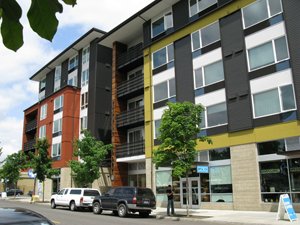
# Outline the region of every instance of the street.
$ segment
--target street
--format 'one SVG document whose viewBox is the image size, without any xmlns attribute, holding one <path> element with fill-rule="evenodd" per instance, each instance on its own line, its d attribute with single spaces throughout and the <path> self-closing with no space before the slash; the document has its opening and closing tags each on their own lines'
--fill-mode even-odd
<svg viewBox="0 0 300 225">
<path fill-rule="evenodd" d="M 110 212 L 104 212 L 100 215 L 96 215 L 89 211 L 89 210 L 72 212 L 68 208 L 64 208 L 60 207 L 56 209 L 51 209 L 49 204 L 30 204 L 26 202 L 12 201 L 4 200 L 0 200 L 0 207 L 20 207 L 29 209 L 37 212 L 45 216 L 56 224 L 63 225 L 93 225 L 104 224 L 123 225 L 127 224 L 134 225 L 148 225 L 160 223 L 166 225 L 172 224 L 197 225 L 235 225 L 239 225 L 236 223 L 230 223 L 226 222 L 222 223 L 218 222 L 213 222 L 201 221 L 201 219 L 191 221 L 189 220 L 185 220 L 175 221 L 170 218 L 156 219 L 156 215 L 152 215 L 148 218 L 142 218 L 137 215 L 131 215 L 126 218 L 122 218 L 115 216 Z"/>
</svg>

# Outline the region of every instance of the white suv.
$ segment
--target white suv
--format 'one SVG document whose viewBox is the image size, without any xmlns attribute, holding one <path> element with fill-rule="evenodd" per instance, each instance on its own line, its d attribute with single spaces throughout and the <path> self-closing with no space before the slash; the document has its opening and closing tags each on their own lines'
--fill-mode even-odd
<svg viewBox="0 0 300 225">
<path fill-rule="evenodd" d="M 58 193 L 51 196 L 51 208 L 56 208 L 56 206 L 62 206 L 69 207 L 71 211 L 74 211 L 79 208 L 88 208 L 92 211 L 92 203 L 95 196 L 99 196 L 100 192 L 96 189 L 86 188 L 67 188 L 60 190 Z"/>
</svg>

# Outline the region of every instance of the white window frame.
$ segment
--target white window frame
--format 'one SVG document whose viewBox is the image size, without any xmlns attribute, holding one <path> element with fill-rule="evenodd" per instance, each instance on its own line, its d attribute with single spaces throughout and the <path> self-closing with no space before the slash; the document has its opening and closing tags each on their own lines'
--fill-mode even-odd
<svg viewBox="0 0 300 225">
<path fill-rule="evenodd" d="M 172 10 L 170 10 L 166 12 L 161 16 L 152 21 L 151 22 L 151 37 L 153 38 L 157 36 L 166 31 L 174 26 L 173 21 L 173 14 Z M 163 17 L 164 23 L 164 30 L 161 32 L 155 35 L 153 33 L 153 23 L 154 23 L 159 20 L 162 19 Z M 172 23 L 170 27 L 167 26 L 166 21 L 166 15 L 170 14 L 171 12 L 172 22 Z"/>
<path fill-rule="evenodd" d="M 87 130 L 88 124 L 88 117 L 86 116 L 82 116 L 84 117 L 81 117 L 80 121 L 80 125 L 81 131 Z"/>
<path fill-rule="evenodd" d="M 90 47 L 89 46 L 85 47 L 82 51 L 82 65 L 89 62 L 90 54 Z"/>
<path fill-rule="evenodd" d="M 70 58 L 69 57 L 68 65 L 68 69 L 69 71 L 72 70 L 72 69 L 77 67 L 78 65 L 78 54 L 74 56 Z M 74 65 L 72 61 L 74 60 Z"/>
<path fill-rule="evenodd" d="M 57 157 L 61 156 L 61 143 L 54 143 L 53 145 L 52 143 L 51 155 L 52 159 L 53 157 Z M 58 146 L 59 149 L 56 149 L 57 153 L 60 153 L 55 155 L 54 154 L 54 146 Z"/>
<path fill-rule="evenodd" d="M 77 75 L 75 72 L 74 74 L 72 73 L 68 75 L 68 83 L 66 84 L 73 86 L 75 86 L 76 88 L 77 84 Z M 72 79 L 72 84 L 70 84 L 70 82 Z"/>
<path fill-rule="evenodd" d="M 39 139 L 45 138 L 46 136 L 46 125 L 44 125 L 40 127 L 39 130 Z"/>
<path fill-rule="evenodd" d="M 42 105 L 40 109 L 40 120 L 42 120 L 46 118 L 47 118 L 47 103 L 43 105 Z"/>
<path fill-rule="evenodd" d="M 216 103 L 211 105 L 203 106 L 204 108 L 203 114 L 202 114 L 203 116 L 202 120 L 206 121 L 205 122 L 205 127 L 202 127 L 200 128 L 204 130 L 205 129 L 217 127 L 226 125 L 228 124 L 228 120 L 227 123 L 220 124 L 212 126 L 208 126 L 207 108 L 213 106 L 220 104 L 225 103 L 225 104 L 227 108 L 226 102 L 218 102 L 220 103 Z M 228 117 L 228 111 L 226 107 L 226 112 Z"/>
<path fill-rule="evenodd" d="M 166 80 L 162 82 L 156 83 L 153 87 L 153 93 L 154 93 L 153 96 L 153 101 L 154 103 L 159 102 L 164 100 L 169 99 L 176 96 L 176 95 L 177 94 L 171 96 L 170 93 L 170 80 L 174 79 L 174 81 L 176 82 L 175 79 L 176 78 L 171 78 L 171 79 Z M 168 94 L 167 98 L 164 98 L 157 101 L 155 101 L 155 91 L 154 91 L 155 87 L 155 86 L 160 84 L 164 83 L 167 82 L 167 87 L 168 91 L 167 89 Z M 176 93 L 176 83 L 175 82 L 175 93 Z"/>
<path fill-rule="evenodd" d="M 82 71 L 81 80 L 81 87 L 86 86 L 84 85 L 88 85 L 89 81 L 89 69 L 88 68 Z"/>
<path fill-rule="evenodd" d="M 52 133 L 54 134 L 62 131 L 62 118 L 58 119 L 53 121 L 53 129 Z M 55 129 L 55 123 L 58 122 L 58 130 L 57 131 L 53 130 Z"/>
<path fill-rule="evenodd" d="M 248 70 L 250 72 L 254 71 L 270 66 L 276 64 L 280 62 L 286 61 L 286 60 L 290 59 L 289 49 L 288 45 L 288 41 L 286 35 L 283 35 L 267 41 L 254 46 L 251 46 L 251 48 L 247 49 L 246 56 L 247 54 L 247 58 Z M 272 42 L 272 47 L 274 55 L 274 62 L 254 69 L 252 71 L 250 67 L 250 62 L 249 51 L 254 48 L 256 48 L 262 45 L 269 43 L 270 42 Z M 279 60 L 277 60 L 277 55 L 276 51 L 275 42 L 276 40 L 281 38 L 284 37 L 285 37 L 287 50 L 288 56 L 287 58 Z"/>
<path fill-rule="evenodd" d="M 218 20 L 212 23 L 207 25 L 208 26 L 203 27 L 200 29 L 196 31 L 191 33 L 191 40 L 192 52 L 194 52 L 202 48 L 217 42 L 221 40 L 221 37 L 217 40 L 208 44 L 209 45 L 203 45 L 202 40 L 201 34 L 202 30 L 216 23 L 218 23 L 218 24 L 220 27 L 219 20 Z M 198 31 L 199 37 L 200 47 L 195 49 L 194 50 L 193 35 L 195 33 L 197 33 Z M 220 32 L 220 28 L 219 26 L 219 30 Z M 220 36 L 220 33 L 219 34 Z"/>
<path fill-rule="evenodd" d="M 63 107 L 64 96 L 62 95 L 59 96 L 54 99 L 54 108 L 53 106 L 54 110 L 54 111 L 59 109 Z M 56 109 L 56 104 L 57 100 L 59 103 L 59 105 Z"/>
<path fill-rule="evenodd" d="M 265 19 L 258 22 L 247 27 L 245 27 L 244 14 L 244 9 L 248 7 L 253 4 L 257 3 L 257 1 L 255 1 L 252 3 L 246 6 L 241 9 L 242 13 L 242 16 L 243 28 L 246 29 L 256 25 L 257 24 L 258 24 L 273 17 L 282 13 L 283 12 L 282 1 L 280 0 L 281 8 L 281 12 L 279 12 L 273 15 L 272 16 L 270 10 L 270 6 L 269 1 L 271 0 L 264 0 L 262 1 L 267 1 L 267 8 L 268 14 L 266 19 L 265 17 Z"/>
<path fill-rule="evenodd" d="M 46 87 L 46 77 L 44 78 L 40 81 L 40 90 L 41 90 Z"/>
<path fill-rule="evenodd" d="M 277 115 L 283 113 L 297 110 L 297 105 L 296 101 L 294 85 L 292 84 L 282 84 L 282 85 L 275 87 L 274 87 L 260 91 L 261 92 L 256 92 L 251 94 L 252 106 L 252 111 L 254 119 L 266 117 L 274 115 Z M 276 113 L 273 113 L 260 116 L 256 116 L 255 113 L 254 95 L 270 91 L 274 90 L 277 89 L 277 91 L 279 99 L 280 111 Z M 295 108 L 293 109 L 283 110 L 282 96 L 281 93 L 281 87 L 288 86 L 288 85 L 292 85 L 294 99 L 295 101 Z"/>
<path fill-rule="evenodd" d="M 167 64 L 173 61 L 174 61 L 174 56 L 173 59 L 169 59 L 170 57 L 168 53 L 169 52 L 168 49 L 171 45 L 173 49 L 173 53 L 174 52 L 174 48 L 173 44 L 174 43 L 170 44 L 164 47 L 159 49 L 152 53 L 152 69 L 155 69 Z M 156 67 L 154 67 L 154 54 L 163 49 L 164 49 L 165 49 L 166 53 L 166 62 Z"/>
<path fill-rule="evenodd" d="M 87 108 L 88 106 L 88 92 L 85 92 L 81 94 L 81 109 Z"/>
<path fill-rule="evenodd" d="M 198 5 L 199 0 L 195 0 L 197 1 L 197 12 L 195 14 L 191 15 L 191 9 L 190 0 L 188 1 L 189 3 L 189 17 L 191 17 L 201 12 L 210 7 L 218 2 L 217 0 L 212 0 L 210 1 L 215 1 L 215 2 L 206 8 L 200 11 L 199 8 L 199 3 Z"/>
</svg>

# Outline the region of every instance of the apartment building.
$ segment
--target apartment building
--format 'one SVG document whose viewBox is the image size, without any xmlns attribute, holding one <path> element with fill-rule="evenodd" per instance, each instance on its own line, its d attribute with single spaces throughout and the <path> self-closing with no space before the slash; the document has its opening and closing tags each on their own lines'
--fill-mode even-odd
<svg viewBox="0 0 300 225">
<path fill-rule="evenodd" d="M 71 176 L 71 171 L 68 165 L 70 160 L 75 159 L 73 155 L 74 151 L 74 140 L 80 138 L 83 130 L 88 129 L 97 139 L 110 144 L 111 136 L 111 57 L 111 49 L 98 45 L 97 42 L 104 32 L 97 29 L 92 29 L 84 35 L 37 72 L 30 79 L 39 83 L 38 102 L 24 111 L 23 149 L 25 153 L 35 150 L 34 146 L 36 142 L 37 138 L 47 138 L 50 145 L 49 150 L 49 154 L 52 158 L 52 167 L 60 170 L 60 174 L 47 181 L 47 196 L 60 189 L 66 187 L 74 186 Z M 106 174 L 102 179 L 110 180 L 108 170 L 106 170 Z M 110 156 L 109 159 L 105 167 L 110 166 Z"/>
</svg>

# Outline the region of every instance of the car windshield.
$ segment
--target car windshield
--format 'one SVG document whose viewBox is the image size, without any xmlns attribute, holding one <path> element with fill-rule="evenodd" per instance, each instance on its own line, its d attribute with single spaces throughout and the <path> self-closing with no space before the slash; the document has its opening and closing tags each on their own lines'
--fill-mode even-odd
<svg viewBox="0 0 300 225">
<path fill-rule="evenodd" d="M 99 194 L 100 193 L 96 190 L 84 190 L 84 196 L 98 196 Z"/>
</svg>

